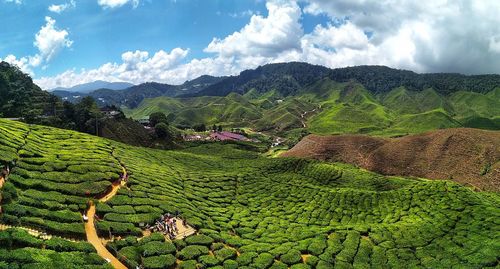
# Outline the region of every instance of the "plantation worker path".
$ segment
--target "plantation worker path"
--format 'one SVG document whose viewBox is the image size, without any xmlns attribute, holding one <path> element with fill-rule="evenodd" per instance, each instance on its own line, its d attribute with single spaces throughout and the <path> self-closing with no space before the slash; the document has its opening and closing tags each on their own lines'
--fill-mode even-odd
<svg viewBox="0 0 500 269">
<path fill-rule="evenodd" d="M 95 205 L 90 201 L 90 206 L 86 213 L 88 219 L 85 223 L 85 230 L 87 237 L 88 242 L 92 244 L 96 250 L 98 255 L 110 262 L 113 267 L 119 269 L 126 269 L 128 268 L 124 265 L 115 257 L 108 251 L 99 237 L 98 237 L 94 222 L 95 218 L 95 211 L 96 213 Z"/>
<path fill-rule="evenodd" d="M 124 187 L 126 186 L 126 182 L 128 178 L 128 175 L 126 170 L 125 167 L 122 166 L 122 170 L 123 172 L 122 176 L 119 181 L 115 182 L 111 185 L 111 190 L 106 193 L 103 197 L 99 199 L 99 203 L 100 202 L 104 203 L 108 201 L 117 194 L 118 190 L 122 187 Z"/>
<path fill-rule="evenodd" d="M 99 256 L 100 256 L 106 260 L 115 268 L 122 269 L 126 269 L 127 267 L 121 263 L 118 259 L 109 252 L 104 245 L 102 240 L 98 236 L 95 226 L 95 217 L 96 209 L 95 204 L 91 201 L 89 201 L 89 207 L 87 211 L 83 217 L 85 221 L 85 230 L 88 242 L 92 244 L 96 250 Z M 128 174 L 126 169 L 122 164 L 122 175 L 118 182 L 114 182 L 111 186 L 111 188 L 103 197 L 99 199 L 99 202 L 106 202 L 116 195 L 116 194 L 121 187 L 126 185 L 126 182 L 128 178 Z"/>
</svg>

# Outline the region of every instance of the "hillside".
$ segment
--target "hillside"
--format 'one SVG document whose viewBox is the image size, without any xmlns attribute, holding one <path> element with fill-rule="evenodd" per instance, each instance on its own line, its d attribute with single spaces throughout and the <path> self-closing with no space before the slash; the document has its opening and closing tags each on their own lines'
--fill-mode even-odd
<svg viewBox="0 0 500 269">
<path fill-rule="evenodd" d="M 468 127 L 493 130 L 500 130 L 500 98 L 495 98 L 498 88 L 485 94 L 481 93 L 459 91 L 449 95 L 440 94 L 436 90 L 429 88 L 419 91 L 410 90 L 404 87 L 398 87 L 388 92 L 375 94 L 366 89 L 362 84 L 353 81 L 341 83 L 325 78 L 305 87 L 292 96 L 283 96 L 277 89 L 262 93 L 254 88 L 243 95 L 232 93 L 226 96 L 206 96 L 183 98 L 170 98 L 166 97 L 146 99 L 135 109 L 125 109 L 126 115 L 135 119 L 146 118 L 153 112 L 161 111 L 170 116 L 173 124 L 183 127 L 204 123 L 208 125 L 220 124 L 232 127 L 251 127 L 255 129 L 283 133 L 301 129 L 317 134 L 351 134 L 355 133 L 388 136 L 397 136 L 445 128 Z"/>
<path fill-rule="evenodd" d="M 349 163 L 369 170 L 387 175 L 411 176 L 435 179 L 449 179 L 481 190 L 494 191 L 500 191 L 500 133 L 491 131 L 473 129 L 459 128 L 434 131 L 421 134 L 407 136 L 399 138 L 380 138 L 358 135 L 324 136 L 311 135 L 306 137 L 289 151 L 280 156 L 287 157 L 298 157 Z"/>
<path fill-rule="evenodd" d="M 2 163 L 16 162 L 2 190 L 0 223 L 17 227 L 0 232 L 0 265 L 9 268 L 16 266 L 35 268 L 76 267 L 108 268 L 91 246 L 96 247 L 101 257 L 111 257 L 115 266 L 134 268 L 142 264 L 149 268 L 191 268 L 215 266 L 230 268 L 328 268 L 336 267 L 383 268 L 449 268 L 455 266 L 474 268 L 494 268 L 498 265 L 500 249 L 497 228 L 500 198 L 497 193 L 475 193 L 453 182 L 418 180 L 402 177 L 386 177 L 347 165 L 289 158 L 268 159 L 230 144 L 209 144 L 181 151 L 163 151 L 128 146 L 108 140 L 76 132 L 0 120 L 0 159 Z M 144 224 L 152 224 L 163 214 L 177 212 L 199 233 L 170 243 L 162 234 L 143 235 Z M 108 238 L 110 233 L 123 236 L 121 241 L 117 236 L 103 248 L 101 240 L 85 242 L 86 238 Z M 31 227 L 31 233 L 46 232 L 51 240 L 24 233 L 22 227 Z M 99 220 L 95 221 L 92 213 L 87 226 L 82 220 L 82 213 L 95 211 Z M 120 176 L 128 175 L 128 180 L 120 180 Z"/>
<path fill-rule="evenodd" d="M 16 67 L 12 66 L 5 62 L 0 62 L 0 117 L 7 117 L 11 118 L 18 117 L 27 117 L 44 114 L 52 113 L 60 103 L 57 98 L 42 90 L 37 86 L 35 85 L 30 77 L 22 72 Z"/>
</svg>

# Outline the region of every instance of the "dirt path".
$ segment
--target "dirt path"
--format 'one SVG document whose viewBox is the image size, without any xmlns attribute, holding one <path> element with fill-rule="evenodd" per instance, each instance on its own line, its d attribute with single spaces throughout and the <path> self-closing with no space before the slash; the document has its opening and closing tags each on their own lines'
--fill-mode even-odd
<svg viewBox="0 0 500 269">
<path fill-rule="evenodd" d="M 104 244 L 102 239 L 99 238 L 97 232 L 95 228 L 95 218 L 96 208 L 93 202 L 90 200 L 90 206 L 86 213 L 88 219 L 85 223 L 85 230 L 87 237 L 87 241 L 92 244 L 97 251 L 98 255 L 110 262 L 113 267 L 119 269 L 126 269 L 128 268 L 124 265 L 114 256 L 107 250 Z M 116 194 L 121 187 L 126 185 L 125 178 L 127 178 L 127 173 L 126 169 L 122 165 L 122 176 L 119 182 L 112 184 L 112 188 L 106 195 L 99 199 L 99 202 L 106 202 L 116 195 Z"/>
<path fill-rule="evenodd" d="M 126 269 L 128 268 L 124 265 L 106 249 L 101 240 L 98 236 L 95 228 L 94 221 L 95 212 L 96 212 L 95 206 L 92 202 L 91 205 L 87 212 L 88 220 L 85 224 L 85 229 L 87 237 L 88 242 L 92 244 L 97 251 L 98 255 L 110 262 L 113 267 L 119 269 Z"/>
</svg>

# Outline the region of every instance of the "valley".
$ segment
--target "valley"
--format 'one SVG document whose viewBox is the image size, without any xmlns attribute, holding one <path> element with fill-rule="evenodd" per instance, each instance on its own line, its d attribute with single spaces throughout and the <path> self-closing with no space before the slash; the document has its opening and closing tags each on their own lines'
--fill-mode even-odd
<svg viewBox="0 0 500 269">
<path fill-rule="evenodd" d="M 3 149 L 0 160 L 5 163 L 16 162 L 2 190 L 2 209 L 1 222 L 13 226 L 31 227 L 52 235 L 74 238 L 78 242 L 62 241 L 61 246 L 70 251 L 51 256 L 22 258 L 15 253 L 27 255 L 38 246 L 47 246 L 40 254 L 57 253 L 61 248 L 52 249 L 50 240 L 36 239 L 13 227 L 2 232 L 2 245 L 15 247 L 15 252 L 0 249 L 2 265 L 23 264 L 27 266 L 50 267 L 59 265 L 64 257 L 80 257 L 63 261 L 67 264 L 105 266 L 105 261 L 97 259 L 94 250 L 85 246 L 85 229 L 81 215 L 90 199 L 95 203 L 97 236 L 107 239 L 111 230 L 116 239 L 107 243 L 106 248 L 126 266 L 132 268 L 140 264 L 150 268 L 158 266 L 194 268 L 199 264 L 206 266 L 272 268 L 329 268 L 333 265 L 383 268 L 400 266 L 417 267 L 453 266 L 465 263 L 479 267 L 496 267 L 499 250 L 496 220 L 500 214 L 498 194 L 476 192 L 452 182 L 380 175 L 345 164 L 290 158 L 266 158 L 255 152 L 240 149 L 237 144 L 206 144 L 182 150 L 166 151 L 134 147 L 80 133 L 4 120 L 0 120 L 1 145 Z M 156 234 L 142 238 L 141 225 L 155 220 L 159 214 L 176 211 L 199 231 L 196 235 L 171 242 Z M 121 164 L 126 165 L 129 178 L 125 186 L 117 190 L 116 194 L 104 203 L 95 198 L 108 191 L 122 172 Z"/>
</svg>

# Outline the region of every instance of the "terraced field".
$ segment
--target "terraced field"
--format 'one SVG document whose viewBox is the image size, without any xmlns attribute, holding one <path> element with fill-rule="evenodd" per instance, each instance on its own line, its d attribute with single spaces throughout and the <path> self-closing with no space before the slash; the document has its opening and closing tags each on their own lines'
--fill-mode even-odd
<svg viewBox="0 0 500 269">
<path fill-rule="evenodd" d="M 269 159 L 231 144 L 210 144 L 179 151 L 163 151 L 132 147 L 82 134 L 0 120 L 1 158 L 3 162 L 15 161 L 15 166 L 2 191 L 2 223 L 34 227 L 55 235 L 84 239 L 84 226 L 81 216 L 90 198 L 96 203 L 97 229 L 100 237 L 107 238 L 111 230 L 115 240 L 108 242 L 107 249 L 130 269 L 140 265 L 146 268 L 439 268 L 495 268 L 499 266 L 500 252 L 500 198 L 497 193 L 477 193 L 452 182 L 383 176 L 347 165 L 289 158 Z M 158 233 L 143 237 L 143 226 L 154 222 L 161 214 L 176 211 L 199 231 L 197 235 L 170 242 Z M 5 264 L 53 263 L 59 261 L 58 255 L 66 255 L 64 250 L 56 249 L 56 253 L 43 261 L 3 257 L 15 256 L 18 246 L 1 244 L 0 259 Z M 116 195 L 104 203 L 97 201 L 119 177 L 123 164 L 131 176 L 126 185 L 118 190 Z M 100 267 L 103 261 L 88 258 L 86 265 Z M 80 259 L 66 263 L 80 268 Z M 39 249 L 41 245 L 21 245 Z"/>
</svg>

